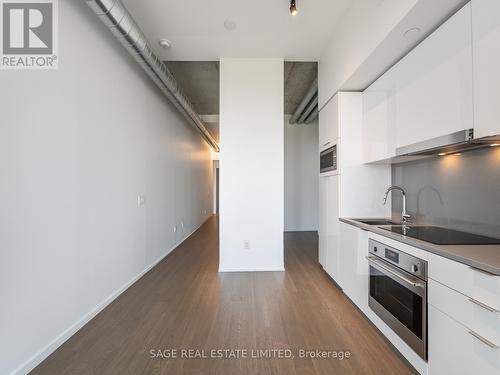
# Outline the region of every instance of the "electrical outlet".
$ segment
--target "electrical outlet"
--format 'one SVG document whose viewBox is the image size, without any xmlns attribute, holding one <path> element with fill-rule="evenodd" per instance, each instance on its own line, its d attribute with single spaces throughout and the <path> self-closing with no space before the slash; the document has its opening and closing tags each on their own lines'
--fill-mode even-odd
<svg viewBox="0 0 500 375">
<path fill-rule="evenodd" d="M 173 232 L 176 233 L 177 231 L 177 226 L 173 226 Z"/>
<path fill-rule="evenodd" d="M 243 248 L 246 250 L 250 250 L 251 246 L 250 245 L 250 240 L 244 240 L 243 243 Z"/>
</svg>

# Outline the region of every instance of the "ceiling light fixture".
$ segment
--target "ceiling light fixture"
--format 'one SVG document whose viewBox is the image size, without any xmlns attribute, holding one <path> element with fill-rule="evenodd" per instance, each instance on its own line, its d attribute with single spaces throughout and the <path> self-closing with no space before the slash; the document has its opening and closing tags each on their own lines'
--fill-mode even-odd
<svg viewBox="0 0 500 375">
<path fill-rule="evenodd" d="M 498 143 L 494 143 L 489 146 L 493 147 L 497 147 L 500 146 L 500 144 Z"/>
<path fill-rule="evenodd" d="M 444 153 L 439 153 L 438 156 L 445 156 L 448 154 Z"/>
<path fill-rule="evenodd" d="M 297 14 L 296 1 L 297 0 L 291 0 L 290 7 L 290 13 L 293 17 L 294 16 Z"/>
</svg>

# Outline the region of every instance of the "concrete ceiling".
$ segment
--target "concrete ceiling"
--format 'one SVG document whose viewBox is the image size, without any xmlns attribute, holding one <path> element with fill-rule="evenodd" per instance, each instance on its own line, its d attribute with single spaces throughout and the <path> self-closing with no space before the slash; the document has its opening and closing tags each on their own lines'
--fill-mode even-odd
<svg viewBox="0 0 500 375">
<path fill-rule="evenodd" d="M 157 48 L 163 60 L 174 61 L 215 61 L 222 57 L 281 57 L 291 61 L 317 61 L 331 36 L 336 24 L 352 4 L 352 0 L 297 0 L 298 15 L 293 18 L 289 12 L 290 0 L 140 0 L 122 0 L 150 41 L 158 46 L 157 41 L 161 38 L 168 38 L 172 43 L 172 47 L 168 50 Z M 224 27 L 225 20 L 235 23 L 236 28 L 231 31 Z M 355 0 L 373 2 L 378 0 Z"/>
<path fill-rule="evenodd" d="M 165 61 L 165 63 L 174 76 L 193 105 L 196 110 L 202 117 L 207 126 L 207 129 L 215 139 L 219 143 L 219 65 L 218 61 L 194 62 Z M 284 104 L 285 114 L 293 114 L 293 113 L 317 76 L 317 62 L 285 62 L 284 69 Z"/>
<path fill-rule="evenodd" d="M 219 61 L 197 62 L 185 62 L 167 61 L 166 64 L 169 69 L 181 86 L 184 92 L 191 102 L 199 114 L 208 115 L 219 114 Z"/>
<path fill-rule="evenodd" d="M 285 82 L 285 102 L 284 104 L 285 114 L 293 114 L 304 96 L 305 96 L 311 85 L 317 76 L 317 62 L 285 62 L 284 70 L 285 74 L 284 78 Z"/>
<path fill-rule="evenodd" d="M 219 113 L 219 63 L 214 61 L 208 62 L 186 62 L 168 61 L 166 64 L 199 114 L 206 115 L 214 115 Z M 317 62 L 285 62 L 284 69 L 284 82 L 285 114 L 292 114 L 295 110 L 317 76 Z"/>
</svg>

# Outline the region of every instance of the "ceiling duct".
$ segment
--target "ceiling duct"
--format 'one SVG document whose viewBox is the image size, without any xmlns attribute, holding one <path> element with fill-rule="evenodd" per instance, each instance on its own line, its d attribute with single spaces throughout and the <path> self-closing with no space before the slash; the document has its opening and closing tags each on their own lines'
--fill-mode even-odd
<svg viewBox="0 0 500 375">
<path fill-rule="evenodd" d="M 318 95 L 316 94 L 310 102 L 299 118 L 297 122 L 300 124 L 304 123 L 305 121 L 313 112 L 315 109 L 317 112 L 318 104 Z"/>
<path fill-rule="evenodd" d="M 317 105 L 314 109 L 305 120 L 304 122 L 307 124 L 309 124 L 318 118 L 319 114 L 318 107 Z"/>
<path fill-rule="evenodd" d="M 217 143 L 207 130 L 204 123 L 194 109 L 188 98 L 182 92 L 180 87 L 171 73 L 161 59 L 156 55 L 144 34 L 135 22 L 130 14 L 120 0 L 85 0 L 89 6 L 96 14 L 99 18 L 111 31 L 134 58 L 154 82 L 174 105 L 186 118 L 190 123 L 194 127 L 200 132 L 202 136 L 215 151 L 219 151 L 219 147 Z"/>
<path fill-rule="evenodd" d="M 290 124 L 301 123 L 305 122 L 308 123 L 307 120 L 311 120 L 311 114 L 318 111 L 318 82 L 317 77 L 313 82 L 307 93 L 299 104 L 296 110 L 291 117 L 289 121 Z"/>
</svg>

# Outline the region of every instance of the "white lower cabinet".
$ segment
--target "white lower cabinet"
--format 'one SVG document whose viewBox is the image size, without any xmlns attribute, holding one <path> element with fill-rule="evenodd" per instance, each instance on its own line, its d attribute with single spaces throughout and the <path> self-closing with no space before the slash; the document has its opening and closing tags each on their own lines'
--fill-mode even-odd
<svg viewBox="0 0 500 375">
<path fill-rule="evenodd" d="M 477 334 L 489 341 L 500 347 L 500 311 L 492 307 L 445 286 L 429 278 L 428 289 L 429 287 L 429 303 L 451 317 L 470 329 Z"/>
<path fill-rule="evenodd" d="M 326 265 L 325 270 L 332 278 L 336 279 L 338 274 L 338 250 L 339 228 L 339 176 L 337 175 L 327 177 L 326 192 L 327 195 L 326 200 L 326 220 L 327 248 Z"/>
<path fill-rule="evenodd" d="M 467 328 L 432 305 L 429 305 L 428 313 L 429 321 L 429 360 L 428 375 L 435 375 L 451 374 L 456 375 L 469 375 L 473 374 L 482 375 L 498 375 L 500 372 L 500 350 L 489 345 L 474 335 L 474 332 Z"/>
<path fill-rule="evenodd" d="M 327 236 L 323 235 L 320 234 L 318 240 L 318 260 L 323 269 L 326 269 L 327 263 Z"/>
<path fill-rule="evenodd" d="M 331 277 L 335 279 L 338 272 L 338 260 L 337 262 L 338 252 L 339 224 L 338 218 L 339 214 L 339 175 L 332 175 L 334 176 L 320 177 L 319 185 L 320 195 L 319 247 L 319 261 L 323 268 Z"/>
<path fill-rule="evenodd" d="M 492 275 L 468 266 L 434 254 L 429 254 L 429 260 L 430 264 L 429 273 L 430 278 L 473 299 L 491 307 L 496 310 L 500 311 L 500 276 Z"/>
<path fill-rule="evenodd" d="M 318 260 L 322 267 L 326 269 L 327 243 L 327 210 L 326 206 L 328 177 L 319 177 L 319 196 L 320 200 L 319 209 L 319 228 L 318 233 L 319 237 L 318 250 Z"/>
<path fill-rule="evenodd" d="M 366 258 L 368 254 L 368 232 L 345 223 L 341 223 L 340 228 L 339 261 L 339 279 L 338 283 L 342 288 L 345 294 L 363 311 L 368 307 L 368 272 L 369 268 Z"/>
<path fill-rule="evenodd" d="M 461 375 L 477 374 L 486 375 L 500 374 L 500 277 L 470 267 L 461 263 L 430 253 L 429 260 L 428 303 L 429 375 L 454 374 Z"/>
</svg>

